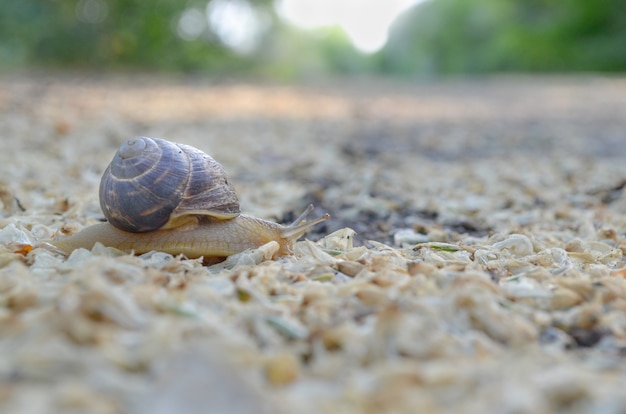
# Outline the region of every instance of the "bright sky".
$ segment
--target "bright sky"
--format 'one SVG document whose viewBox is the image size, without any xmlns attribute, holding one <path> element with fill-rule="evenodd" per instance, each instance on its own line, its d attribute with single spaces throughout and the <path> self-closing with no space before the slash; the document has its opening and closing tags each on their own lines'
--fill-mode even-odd
<svg viewBox="0 0 626 414">
<path fill-rule="evenodd" d="M 355 46 L 363 52 L 372 53 L 383 47 L 387 40 L 388 29 L 398 15 L 420 0 L 281 0 L 278 4 L 277 10 L 285 19 L 298 26 L 305 28 L 313 28 L 332 25 L 338 25 L 343 28 Z"/>
<path fill-rule="evenodd" d="M 372 53 L 382 48 L 386 44 L 389 27 L 398 16 L 409 7 L 422 0 L 278 0 L 277 11 L 284 19 L 297 26 L 307 29 L 338 25 L 343 28 L 355 46 L 363 52 Z M 269 23 L 261 14 L 255 13 L 248 0 L 211 0 L 204 9 L 192 6 L 183 12 L 178 20 L 176 29 L 179 36 L 186 40 L 194 40 L 201 36 L 209 24 L 223 42 L 237 51 L 244 53 L 253 50 L 258 40 L 258 34 L 263 32 Z M 101 9 L 106 16 L 106 3 L 102 0 L 79 0 L 85 6 L 76 10 L 92 19 Z"/>
</svg>

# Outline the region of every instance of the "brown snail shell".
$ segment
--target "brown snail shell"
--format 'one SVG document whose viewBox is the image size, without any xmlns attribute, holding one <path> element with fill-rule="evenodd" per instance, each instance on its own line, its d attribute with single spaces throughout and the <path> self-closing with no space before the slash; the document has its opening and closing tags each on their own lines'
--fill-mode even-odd
<svg viewBox="0 0 626 414">
<path fill-rule="evenodd" d="M 105 216 L 110 223 L 121 230 L 139 233 L 175 227 L 186 222 L 186 217 L 190 215 L 202 215 L 220 219 L 230 219 L 240 214 L 239 201 L 236 193 L 229 182 L 226 172 L 220 164 L 207 154 L 191 146 L 175 143 L 158 138 L 138 137 L 126 142 L 120 147 L 103 175 L 100 185 L 100 204 Z"/>
</svg>

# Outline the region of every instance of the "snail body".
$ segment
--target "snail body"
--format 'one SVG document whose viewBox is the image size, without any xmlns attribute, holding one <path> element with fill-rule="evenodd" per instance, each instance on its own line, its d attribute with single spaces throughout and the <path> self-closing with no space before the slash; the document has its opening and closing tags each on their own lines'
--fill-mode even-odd
<svg viewBox="0 0 626 414">
<path fill-rule="evenodd" d="M 240 213 L 238 198 L 221 165 L 208 155 L 193 147 L 160 139 L 140 137 L 128 141 L 121 146 L 103 175 L 99 191 L 101 207 L 108 222 L 91 226 L 71 236 L 55 240 L 52 244 L 67 253 L 78 248 L 91 249 L 96 242 L 125 251 L 139 254 L 157 250 L 176 255 L 183 254 L 190 258 L 203 257 L 207 260 L 226 257 L 245 250 L 259 247 L 270 241 L 277 241 L 280 247 L 275 256 L 281 256 L 291 253 L 294 242 L 312 226 L 330 217 L 326 215 L 310 222 L 305 222 L 305 218 L 313 209 L 312 205 L 290 225 L 286 226 Z"/>
</svg>

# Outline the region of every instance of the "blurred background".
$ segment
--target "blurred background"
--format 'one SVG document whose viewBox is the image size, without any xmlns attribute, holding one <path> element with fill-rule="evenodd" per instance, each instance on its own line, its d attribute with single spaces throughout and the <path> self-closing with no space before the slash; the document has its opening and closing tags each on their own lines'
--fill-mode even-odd
<svg viewBox="0 0 626 414">
<path fill-rule="evenodd" d="M 140 0 L 20 0 L 0 2 L 0 69 L 7 71 L 38 68 L 176 72 L 222 75 L 260 76 L 280 80 L 292 80 L 339 75 L 387 75 L 403 77 L 431 77 L 441 75 L 476 74 L 499 72 L 618 72 L 626 70 L 626 7 L 623 0 L 575 0 L 561 1 L 539 0 L 253 0 L 160 0 L 148 2 Z"/>
</svg>

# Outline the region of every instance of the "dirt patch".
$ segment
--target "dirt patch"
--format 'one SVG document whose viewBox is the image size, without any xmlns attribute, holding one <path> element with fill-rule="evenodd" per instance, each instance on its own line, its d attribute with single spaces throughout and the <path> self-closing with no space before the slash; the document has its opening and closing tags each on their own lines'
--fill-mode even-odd
<svg viewBox="0 0 626 414">
<path fill-rule="evenodd" d="M 0 79 L 0 135 L 6 148 L 0 155 L 0 407 L 6 412 L 169 412 L 174 409 L 193 413 L 211 406 L 217 412 L 365 412 L 515 412 L 597 411 L 626 405 L 623 389 L 626 312 L 626 195 L 626 79 L 601 77 L 541 78 L 526 77 L 406 84 L 376 80 L 307 85 L 278 85 L 140 76 L 16 76 Z M 68 258 L 45 247 L 43 242 L 103 220 L 97 193 L 99 179 L 119 144 L 136 135 L 160 137 L 201 148 L 223 164 L 238 192 L 244 213 L 288 223 L 309 203 L 316 204 L 315 216 L 330 212 L 332 219 L 314 228 L 295 248 L 295 256 L 266 261 L 271 246 L 238 255 L 217 266 L 156 252 L 136 257 L 105 247 L 76 251 Z"/>
</svg>

